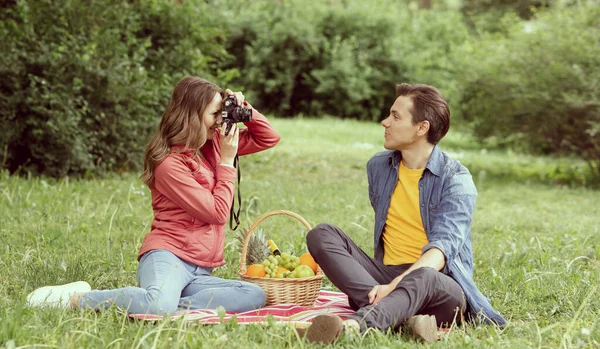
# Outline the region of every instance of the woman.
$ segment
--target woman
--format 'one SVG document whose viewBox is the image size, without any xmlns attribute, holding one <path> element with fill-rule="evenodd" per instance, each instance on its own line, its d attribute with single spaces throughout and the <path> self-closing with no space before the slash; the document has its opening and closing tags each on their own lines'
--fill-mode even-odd
<svg viewBox="0 0 600 349">
<path fill-rule="evenodd" d="M 226 263 L 223 259 L 226 224 L 233 200 L 236 174 L 233 164 L 235 156 L 254 153 L 273 147 L 281 139 L 264 116 L 252 109 L 252 121 L 245 123 L 247 129 L 239 130 L 235 124 L 227 136 L 220 125 L 223 97 L 234 95 L 238 105 L 251 108 L 241 92 L 222 91 L 217 85 L 197 77 L 185 77 L 177 84 L 158 130 L 147 145 L 144 169 L 141 179 L 148 185 L 151 192 L 154 217 L 151 230 L 146 236 L 138 256 L 139 263 L 137 275 L 139 287 L 129 287 L 113 290 L 91 290 L 86 282 L 77 282 L 65 285 L 44 287 L 36 290 L 29 295 L 27 301 L 29 305 L 50 305 L 77 308 L 105 309 L 114 304 L 130 313 L 145 314 L 169 314 L 179 309 L 204 309 L 222 306 L 228 311 L 241 312 L 263 307 L 266 298 L 263 289 L 253 284 L 235 280 L 227 280 L 211 276 L 212 269 Z"/>
</svg>

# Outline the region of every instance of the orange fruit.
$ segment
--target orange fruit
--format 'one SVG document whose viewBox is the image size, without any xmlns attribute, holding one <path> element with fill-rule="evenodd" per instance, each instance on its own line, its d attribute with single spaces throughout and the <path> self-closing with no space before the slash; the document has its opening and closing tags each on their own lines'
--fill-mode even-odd
<svg viewBox="0 0 600 349">
<path fill-rule="evenodd" d="M 246 274 L 247 276 L 258 277 L 265 277 L 266 273 L 265 268 L 265 266 L 261 264 L 253 264 L 248 267 Z"/>
<path fill-rule="evenodd" d="M 301 265 L 305 265 L 311 268 L 315 274 L 317 273 L 318 265 L 310 253 L 303 253 L 299 258 L 299 264 Z"/>
<path fill-rule="evenodd" d="M 288 272 L 289 270 L 283 267 L 278 267 L 278 269 L 276 271 L 276 275 L 279 275 L 284 272 Z"/>
</svg>

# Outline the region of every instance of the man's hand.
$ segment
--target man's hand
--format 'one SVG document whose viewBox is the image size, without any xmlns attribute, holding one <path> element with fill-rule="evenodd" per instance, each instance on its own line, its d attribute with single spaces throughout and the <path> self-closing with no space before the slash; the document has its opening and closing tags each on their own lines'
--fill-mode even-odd
<svg viewBox="0 0 600 349">
<path fill-rule="evenodd" d="M 370 291 L 368 295 L 370 304 L 374 304 L 379 301 L 390 293 L 396 288 L 389 284 L 384 284 L 386 285 L 378 285 L 374 286 L 372 290 Z"/>
</svg>

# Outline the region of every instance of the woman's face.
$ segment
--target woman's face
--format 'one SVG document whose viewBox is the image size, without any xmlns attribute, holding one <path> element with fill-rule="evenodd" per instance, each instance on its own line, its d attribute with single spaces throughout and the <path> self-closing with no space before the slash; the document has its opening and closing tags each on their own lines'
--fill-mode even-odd
<svg viewBox="0 0 600 349">
<path fill-rule="evenodd" d="M 214 133 L 221 124 L 222 122 L 222 117 L 221 115 L 223 98 L 222 98 L 220 93 L 216 93 L 213 99 L 210 103 L 205 110 L 203 117 L 204 124 L 207 131 L 207 140 L 212 140 Z"/>
</svg>

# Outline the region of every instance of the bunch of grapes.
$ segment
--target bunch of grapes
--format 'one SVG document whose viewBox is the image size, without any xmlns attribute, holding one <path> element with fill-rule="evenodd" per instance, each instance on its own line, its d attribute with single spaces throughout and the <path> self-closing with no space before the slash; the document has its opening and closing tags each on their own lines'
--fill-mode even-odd
<svg viewBox="0 0 600 349">
<path fill-rule="evenodd" d="M 286 252 L 284 252 L 280 254 L 282 255 L 275 256 L 278 261 L 279 265 L 289 270 L 289 271 L 293 271 L 299 264 L 299 257 L 297 257 L 293 255 Z"/>
<path fill-rule="evenodd" d="M 266 273 L 265 278 L 269 278 L 278 276 L 276 274 L 277 270 L 279 267 L 279 263 L 275 256 L 273 255 L 269 255 L 267 259 L 265 259 L 262 263 L 265 267 L 265 271 Z"/>
<path fill-rule="evenodd" d="M 287 252 L 284 252 L 279 255 L 270 255 L 261 263 L 264 265 L 266 274 L 264 278 L 283 278 L 288 276 L 299 264 L 299 258 Z M 287 271 L 278 271 L 281 267 L 287 269 Z"/>
</svg>

